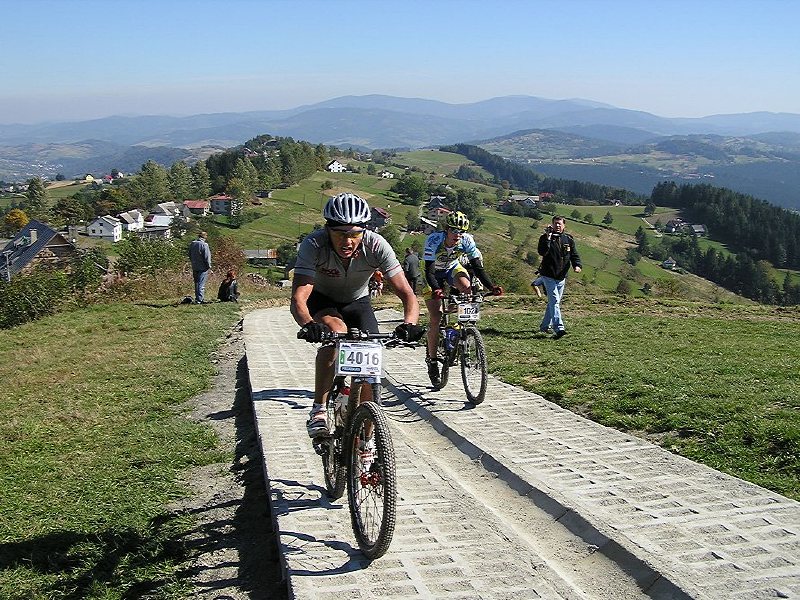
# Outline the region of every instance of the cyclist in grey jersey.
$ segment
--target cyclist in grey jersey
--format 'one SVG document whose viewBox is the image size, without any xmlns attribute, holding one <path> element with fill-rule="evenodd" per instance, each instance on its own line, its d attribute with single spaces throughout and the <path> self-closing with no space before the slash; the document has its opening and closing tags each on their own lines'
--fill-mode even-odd
<svg viewBox="0 0 800 600">
<path fill-rule="evenodd" d="M 309 234 L 300 246 L 294 271 L 295 275 L 305 275 L 314 279 L 314 290 L 343 303 L 349 303 L 369 294 L 368 286 L 369 280 L 376 270 L 382 271 L 388 279 L 402 272 L 402 268 L 393 250 L 387 241 L 377 233 L 368 230 L 364 231 L 360 246 L 352 259 L 341 258 L 333 246 L 328 227 Z"/>
<path fill-rule="evenodd" d="M 295 267 L 292 290 L 291 311 L 295 321 L 304 329 L 306 341 L 321 342 L 328 331 L 344 333 L 351 327 L 377 333 L 378 327 L 369 299 L 368 282 L 373 272 L 379 269 L 383 271 L 403 304 L 405 321 L 395 329 L 396 336 L 407 341 L 417 341 L 425 332 L 418 324 L 419 308 L 417 298 L 410 287 L 392 248 L 382 236 L 365 228 L 370 218 L 370 210 L 365 200 L 353 194 L 345 193 L 330 198 L 323 212 L 326 222 L 325 228 L 311 233 L 301 242 Z M 314 402 L 307 425 L 309 436 L 323 435 L 327 431 L 326 416 L 327 395 L 334 377 L 335 347 L 324 346 L 317 352 Z"/>
</svg>

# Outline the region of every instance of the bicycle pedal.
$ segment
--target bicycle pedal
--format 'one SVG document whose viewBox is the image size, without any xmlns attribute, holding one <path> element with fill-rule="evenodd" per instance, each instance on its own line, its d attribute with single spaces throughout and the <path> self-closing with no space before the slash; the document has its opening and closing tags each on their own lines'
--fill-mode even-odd
<svg viewBox="0 0 800 600">
<path fill-rule="evenodd" d="M 317 438 L 313 441 L 312 446 L 314 450 L 318 455 L 323 456 L 327 454 L 328 448 L 327 440 L 321 440 Z"/>
</svg>

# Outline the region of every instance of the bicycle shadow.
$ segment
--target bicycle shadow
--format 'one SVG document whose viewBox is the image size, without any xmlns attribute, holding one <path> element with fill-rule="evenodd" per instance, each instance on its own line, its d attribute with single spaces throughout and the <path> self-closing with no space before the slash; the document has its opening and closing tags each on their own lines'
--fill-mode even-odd
<svg viewBox="0 0 800 600">
<path fill-rule="evenodd" d="M 269 401 L 285 404 L 292 410 L 309 410 L 314 394 L 313 390 L 301 388 L 269 388 L 260 390 L 253 390 L 250 395 L 254 403 L 258 402 Z"/>
<path fill-rule="evenodd" d="M 319 577 L 344 574 L 362 570 L 368 567 L 372 561 L 361 554 L 360 550 L 342 540 L 321 540 L 311 535 L 294 531 L 285 531 L 282 536 L 290 541 L 284 542 L 284 550 L 287 556 L 292 558 L 292 563 L 296 565 L 290 569 L 292 575 Z M 320 545 L 328 550 L 344 554 L 342 563 L 334 562 L 333 558 L 320 559 Z M 304 565 L 303 556 L 308 556 L 308 566 Z"/>
</svg>

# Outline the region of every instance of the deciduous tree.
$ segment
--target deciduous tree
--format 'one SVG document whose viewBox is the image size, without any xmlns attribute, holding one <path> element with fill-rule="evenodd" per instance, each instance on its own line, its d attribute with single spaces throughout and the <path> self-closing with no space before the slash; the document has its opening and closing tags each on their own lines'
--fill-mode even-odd
<svg viewBox="0 0 800 600">
<path fill-rule="evenodd" d="M 6 230 L 11 234 L 14 235 L 27 225 L 30 220 L 25 212 L 20 209 L 16 208 L 11 210 L 4 216 L 4 222 Z"/>
</svg>

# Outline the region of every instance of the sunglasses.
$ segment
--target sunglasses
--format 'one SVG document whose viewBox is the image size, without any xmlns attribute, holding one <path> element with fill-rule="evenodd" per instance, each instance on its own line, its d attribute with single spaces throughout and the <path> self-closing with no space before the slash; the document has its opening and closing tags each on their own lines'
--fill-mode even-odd
<svg viewBox="0 0 800 600">
<path fill-rule="evenodd" d="M 365 229 L 356 229 L 344 230 L 329 228 L 329 231 L 339 237 L 345 237 L 351 239 L 357 239 L 363 237 Z"/>
<path fill-rule="evenodd" d="M 455 228 L 448 228 L 448 231 L 453 234 L 461 235 L 464 233 L 461 229 Z"/>
</svg>

